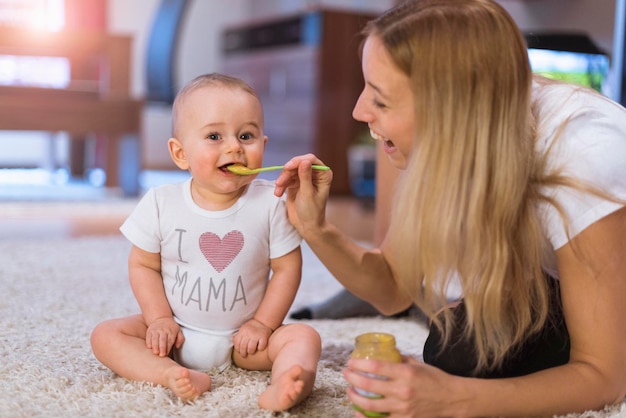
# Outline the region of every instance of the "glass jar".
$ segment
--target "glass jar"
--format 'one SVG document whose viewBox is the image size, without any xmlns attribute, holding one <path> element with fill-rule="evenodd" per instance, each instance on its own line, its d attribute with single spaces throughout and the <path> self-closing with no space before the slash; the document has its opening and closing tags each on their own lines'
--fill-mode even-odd
<svg viewBox="0 0 626 418">
<path fill-rule="evenodd" d="M 395 338 L 393 335 L 386 333 L 373 332 L 359 335 L 355 340 L 355 347 L 350 358 L 361 359 L 379 360 L 397 363 L 403 362 L 400 352 L 397 350 Z M 353 404 L 353 408 L 361 412 L 368 417 L 384 417 L 389 414 L 380 412 L 366 411 Z M 378 398 L 382 397 L 381 395 L 363 390 L 355 387 L 354 390 L 362 396 L 370 398 Z M 383 380 L 386 377 L 372 374 L 364 374 L 367 376 Z"/>
</svg>

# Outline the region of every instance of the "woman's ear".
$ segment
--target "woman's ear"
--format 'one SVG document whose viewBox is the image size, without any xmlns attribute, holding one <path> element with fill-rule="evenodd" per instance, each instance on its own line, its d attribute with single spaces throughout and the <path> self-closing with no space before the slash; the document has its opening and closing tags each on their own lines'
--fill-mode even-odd
<svg viewBox="0 0 626 418">
<path fill-rule="evenodd" d="M 168 140 L 168 149 L 171 157 L 173 161 L 176 165 L 178 167 L 182 170 L 189 170 L 189 165 L 186 159 L 182 143 L 179 139 L 173 137 Z"/>
</svg>

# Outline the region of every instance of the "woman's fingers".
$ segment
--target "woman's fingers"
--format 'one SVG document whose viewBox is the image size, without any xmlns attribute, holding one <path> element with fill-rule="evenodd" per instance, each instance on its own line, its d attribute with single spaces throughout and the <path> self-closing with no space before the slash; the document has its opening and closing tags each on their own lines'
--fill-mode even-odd
<svg viewBox="0 0 626 418">
<path fill-rule="evenodd" d="M 275 195 L 281 197 L 288 188 L 293 188 L 300 189 L 301 174 L 300 167 L 305 163 L 306 170 L 309 171 L 309 178 L 313 178 L 310 172 L 310 165 L 316 164 L 323 165 L 323 162 L 313 154 L 307 154 L 305 155 L 297 156 L 285 163 L 282 171 L 279 175 L 275 182 Z"/>
</svg>

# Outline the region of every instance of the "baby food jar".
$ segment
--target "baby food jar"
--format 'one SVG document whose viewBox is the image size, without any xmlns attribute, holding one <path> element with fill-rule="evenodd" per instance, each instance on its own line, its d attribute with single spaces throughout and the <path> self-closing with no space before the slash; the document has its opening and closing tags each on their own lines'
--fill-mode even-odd
<svg viewBox="0 0 626 418">
<path fill-rule="evenodd" d="M 393 335 L 386 333 L 373 332 L 363 334 L 356 337 L 354 350 L 351 355 L 351 358 L 360 359 L 366 359 L 387 361 L 397 363 L 402 361 L 401 353 L 397 350 L 395 338 Z M 389 414 L 383 413 L 363 410 L 359 407 L 353 404 L 354 409 L 359 411 L 369 417 L 384 417 Z M 365 391 L 355 387 L 354 390 L 361 395 L 370 398 L 379 398 L 383 396 L 378 394 Z M 379 379 L 384 379 L 386 377 L 370 374 L 365 375 Z"/>
</svg>

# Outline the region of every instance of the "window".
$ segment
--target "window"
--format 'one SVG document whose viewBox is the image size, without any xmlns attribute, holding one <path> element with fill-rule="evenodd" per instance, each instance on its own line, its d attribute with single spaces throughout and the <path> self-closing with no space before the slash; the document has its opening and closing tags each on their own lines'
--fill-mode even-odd
<svg viewBox="0 0 626 418">
<path fill-rule="evenodd" d="M 0 55 L 0 85 L 36 86 L 40 87 L 63 88 L 68 86 L 70 75 L 70 65 L 66 58 L 60 57 Z M 0 0 L 0 26 L 7 26 L 36 31 L 58 31 L 64 28 L 65 22 L 65 0 Z"/>
<path fill-rule="evenodd" d="M 61 30 L 64 26 L 64 0 L 0 0 L 0 25 L 5 26 L 13 26 L 27 29 L 56 31 Z"/>
</svg>

